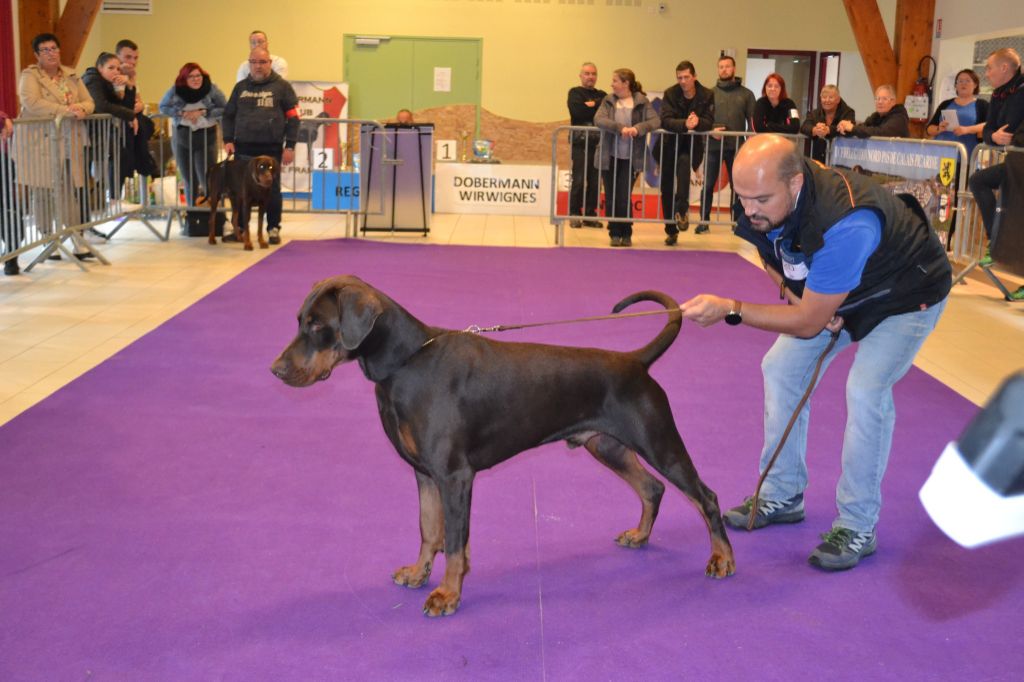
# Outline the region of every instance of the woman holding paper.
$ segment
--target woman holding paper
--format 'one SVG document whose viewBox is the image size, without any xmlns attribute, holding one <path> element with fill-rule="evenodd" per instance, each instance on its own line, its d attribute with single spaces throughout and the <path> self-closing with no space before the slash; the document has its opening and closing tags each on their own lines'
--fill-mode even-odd
<svg viewBox="0 0 1024 682">
<path fill-rule="evenodd" d="M 926 129 L 929 137 L 939 140 L 959 141 L 966 147 L 968 159 L 977 144 L 987 116 L 988 102 L 977 97 L 980 83 L 979 77 L 973 70 L 965 69 L 957 73 L 955 79 L 955 87 L 956 97 L 940 102 Z"/>
<path fill-rule="evenodd" d="M 159 105 L 160 112 L 174 118 L 173 145 L 174 156 L 185 185 L 187 205 L 195 205 L 199 195 L 205 194 L 206 169 L 217 161 L 217 124 L 222 118 L 226 102 L 224 94 L 211 82 L 210 77 L 197 63 L 188 62 L 181 68 L 173 86 L 166 92 Z"/>
</svg>

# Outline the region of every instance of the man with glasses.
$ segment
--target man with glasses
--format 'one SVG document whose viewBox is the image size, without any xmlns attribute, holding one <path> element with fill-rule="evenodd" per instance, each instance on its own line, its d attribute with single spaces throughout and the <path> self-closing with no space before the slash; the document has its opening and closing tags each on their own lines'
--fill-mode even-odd
<svg viewBox="0 0 1024 682">
<path fill-rule="evenodd" d="M 261 48 L 269 51 L 269 46 L 267 34 L 259 30 L 254 30 L 249 36 L 249 43 L 250 51 L 259 48 Z M 271 69 L 283 79 L 287 79 L 288 73 L 288 65 L 286 60 L 279 56 L 270 54 L 271 65 Z M 242 62 L 238 69 L 237 73 L 236 82 L 241 81 L 250 75 L 250 66 L 248 60 Z"/>
<path fill-rule="evenodd" d="M 265 48 L 257 47 L 250 54 L 249 63 L 250 74 L 236 84 L 229 99 L 223 115 L 223 128 L 224 150 L 242 160 L 262 155 L 270 156 L 286 166 L 294 162 L 294 149 L 300 122 L 297 97 L 291 85 L 271 68 L 271 55 Z M 266 209 L 269 244 L 280 244 L 280 225 L 282 209 L 280 178 L 279 173 L 275 178 L 270 200 Z M 233 241 L 226 234 L 224 241 Z"/>
<path fill-rule="evenodd" d="M 872 114 L 862 123 L 858 124 L 845 120 L 839 122 L 836 127 L 838 133 L 845 136 L 850 135 L 861 138 L 874 137 L 909 137 L 909 115 L 904 106 L 896 103 L 895 88 L 890 85 L 883 85 L 875 90 L 875 102 L 876 112 Z"/>
</svg>

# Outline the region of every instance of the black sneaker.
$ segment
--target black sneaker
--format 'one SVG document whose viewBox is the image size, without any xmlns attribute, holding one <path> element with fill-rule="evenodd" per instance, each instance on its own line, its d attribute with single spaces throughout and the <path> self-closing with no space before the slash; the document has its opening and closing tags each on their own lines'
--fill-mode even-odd
<svg viewBox="0 0 1024 682">
<path fill-rule="evenodd" d="M 631 237 L 627 236 L 626 237 L 622 237 L 621 241 L 620 246 L 625 247 L 630 247 L 632 246 Z"/>
<path fill-rule="evenodd" d="M 695 234 L 705 234 L 710 232 L 709 226 L 705 225 L 698 225 L 695 229 Z"/>
<path fill-rule="evenodd" d="M 678 240 L 678 233 L 673 233 L 666 236 L 664 242 L 666 246 L 673 246 L 677 244 Z"/>
<path fill-rule="evenodd" d="M 281 243 L 280 232 L 280 227 L 273 227 L 268 230 L 268 240 L 269 244 L 273 245 L 277 245 Z"/>
<path fill-rule="evenodd" d="M 809 557 L 809 563 L 824 570 L 832 571 L 845 570 L 855 567 L 861 559 L 874 553 L 877 548 L 877 536 L 874 531 L 864 532 L 859 532 L 843 528 L 833 528 L 830 532 L 822 535 L 822 542 Z"/>
<path fill-rule="evenodd" d="M 20 275 L 20 270 L 19 264 L 16 257 L 12 259 L 4 262 L 4 275 L 9 276 Z"/>
<path fill-rule="evenodd" d="M 758 509 L 755 519 L 753 528 L 758 529 L 771 524 L 786 524 L 797 523 L 804 520 L 804 513 L 803 494 L 801 493 L 786 500 L 778 501 L 759 499 Z M 738 529 L 747 529 L 753 505 L 753 496 L 746 498 L 742 504 L 727 511 L 723 516 L 724 521 L 729 525 Z"/>
<path fill-rule="evenodd" d="M 578 229 L 583 227 L 583 221 L 581 220 L 570 220 L 570 228 Z"/>
<path fill-rule="evenodd" d="M 611 241 L 610 245 L 613 247 L 622 247 L 622 238 L 617 236 L 611 237 Z"/>
<path fill-rule="evenodd" d="M 605 226 L 599 221 L 595 220 L 583 220 L 582 223 L 584 227 L 601 229 Z"/>
<path fill-rule="evenodd" d="M 233 231 L 231 232 L 225 232 L 222 238 L 222 243 L 227 243 L 231 242 L 236 243 L 240 241 L 238 235 Z"/>
</svg>

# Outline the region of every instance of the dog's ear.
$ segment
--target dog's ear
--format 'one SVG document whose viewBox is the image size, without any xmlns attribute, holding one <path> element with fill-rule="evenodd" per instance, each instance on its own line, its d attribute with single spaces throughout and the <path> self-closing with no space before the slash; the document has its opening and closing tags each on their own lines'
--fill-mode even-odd
<svg viewBox="0 0 1024 682">
<path fill-rule="evenodd" d="M 353 286 L 341 286 L 336 293 L 339 313 L 342 344 L 345 349 L 350 351 L 359 347 L 373 329 L 376 322 L 384 310 L 382 303 L 372 290 L 365 287 Z"/>
</svg>

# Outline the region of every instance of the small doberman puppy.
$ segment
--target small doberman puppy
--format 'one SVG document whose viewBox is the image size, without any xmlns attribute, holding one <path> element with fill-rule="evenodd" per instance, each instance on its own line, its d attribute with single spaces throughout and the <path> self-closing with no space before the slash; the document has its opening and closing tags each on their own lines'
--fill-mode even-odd
<svg viewBox="0 0 1024 682">
<path fill-rule="evenodd" d="M 280 173 L 279 163 L 271 156 L 257 156 L 247 160 L 242 160 L 231 158 L 210 167 L 207 173 L 207 187 L 210 206 L 210 228 L 208 240 L 209 244 L 216 244 L 216 213 L 222 196 L 228 196 L 232 206 L 232 228 L 235 235 L 243 240 L 245 250 L 253 250 L 248 227 L 252 206 L 258 206 L 258 241 L 260 248 L 269 248 L 263 234 L 263 220 L 275 179 Z"/>
<path fill-rule="evenodd" d="M 397 584 L 415 588 L 427 582 L 437 552 L 446 553 L 445 577 L 424 603 L 425 615 L 451 615 L 459 606 L 464 575 L 469 571 L 469 527 L 471 492 L 475 474 L 539 444 L 564 440 L 572 447 L 581 446 L 626 481 L 640 497 L 643 511 L 638 526 L 619 535 L 615 541 L 626 547 L 640 547 L 648 541 L 665 487 L 638 462 L 638 454 L 696 504 L 709 529 L 712 549 L 705 574 L 719 578 L 733 574 L 736 565 L 714 492 L 701 481 L 676 428 L 667 397 L 647 369 L 667 349 L 679 332 L 682 318 L 675 300 L 655 290 L 632 294 L 615 306 L 615 313 L 640 300 L 656 301 L 670 310 L 667 324 L 651 343 L 632 352 L 493 341 L 479 335 L 426 326 L 384 294 L 353 276 L 340 276 L 317 283 L 298 312 L 298 334 L 274 362 L 270 371 L 289 386 L 302 387 L 327 379 L 337 364 L 357 359 L 366 377 L 375 383 L 379 411 L 386 434 L 402 458 L 415 469 L 420 505 L 421 545 L 416 563 L 398 568 L 392 576 Z"/>
</svg>

